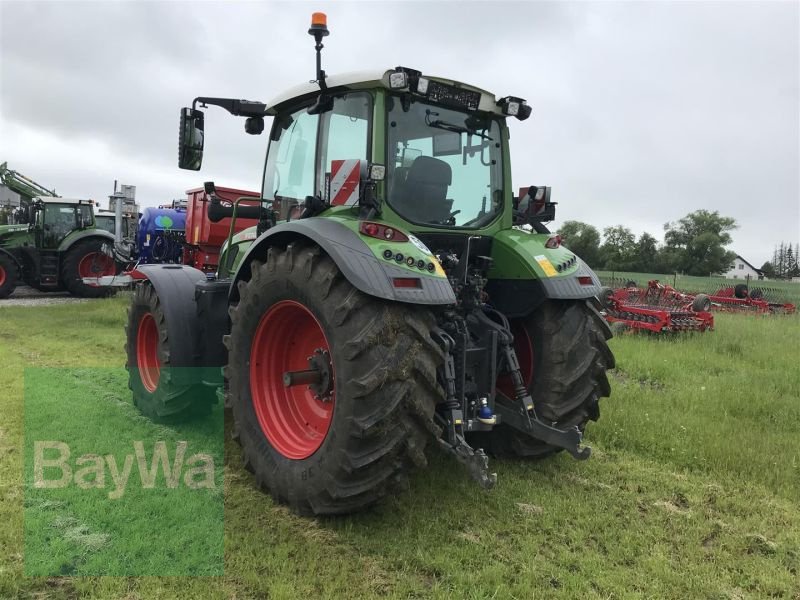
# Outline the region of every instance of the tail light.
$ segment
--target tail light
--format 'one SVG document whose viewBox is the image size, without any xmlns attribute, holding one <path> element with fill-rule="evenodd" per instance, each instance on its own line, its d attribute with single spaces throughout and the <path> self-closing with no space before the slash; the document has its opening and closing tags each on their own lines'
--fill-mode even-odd
<svg viewBox="0 0 800 600">
<path fill-rule="evenodd" d="M 377 239 L 394 242 L 407 242 L 409 239 L 406 234 L 394 228 L 382 224 L 366 221 L 362 221 L 359 226 L 359 232 L 363 235 Z"/>
</svg>

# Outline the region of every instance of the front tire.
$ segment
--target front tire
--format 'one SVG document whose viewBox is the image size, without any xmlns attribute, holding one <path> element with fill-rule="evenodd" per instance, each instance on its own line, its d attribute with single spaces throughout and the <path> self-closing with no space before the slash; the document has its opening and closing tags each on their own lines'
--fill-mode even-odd
<svg viewBox="0 0 800 600">
<path fill-rule="evenodd" d="M 599 399 L 611 395 L 606 371 L 615 367 L 615 359 L 608 346 L 604 328 L 594 320 L 600 318 L 582 301 L 547 301 L 529 317 L 511 322 L 521 372 L 535 405 L 537 416 L 543 421 L 561 429 L 577 426 L 583 431 L 589 421 L 596 421 L 599 417 Z M 562 449 L 547 444 L 507 425 L 501 424 L 475 440 L 476 444 L 485 443 L 486 450 L 497 456 L 514 456 L 541 458 L 557 453 Z M 503 390 L 502 380 L 498 380 L 499 388 Z M 512 392 L 507 388 L 506 395 Z"/>
<path fill-rule="evenodd" d="M 114 288 L 107 286 L 100 286 L 83 283 L 83 277 L 95 277 L 115 275 L 117 271 L 115 260 L 103 252 L 103 241 L 99 239 L 88 239 L 77 243 L 68 250 L 62 265 L 62 281 L 67 290 L 73 295 L 85 298 L 96 298 L 109 296 L 115 292 Z"/>
<path fill-rule="evenodd" d="M 229 384 L 227 402 L 234 416 L 234 436 L 242 445 L 245 467 L 254 473 L 259 486 L 300 514 L 311 515 L 352 513 L 374 504 L 398 486 L 403 487 L 412 467 L 426 465 L 424 449 L 430 436 L 439 432 L 433 421 L 434 407 L 444 396 L 435 376 L 444 356 L 428 335 L 435 322 L 431 313 L 423 308 L 383 301 L 359 292 L 342 276 L 335 263 L 317 247 L 292 244 L 285 250 L 270 247 L 266 264 L 253 261 L 251 281 L 239 283 L 240 301 L 231 311 L 232 330 L 226 341 L 229 348 L 229 364 L 224 371 Z M 282 375 L 314 368 L 327 374 L 318 383 L 286 386 Z"/>
<path fill-rule="evenodd" d="M 207 414 L 216 400 L 215 389 L 200 383 L 201 368 L 180 368 L 181 373 L 171 366 L 170 340 L 164 313 L 156 291 L 148 281 L 136 286 L 128 312 L 128 322 L 126 326 L 126 368 L 129 374 L 129 387 L 132 391 L 134 403 L 144 415 L 155 422 L 172 423 Z"/>
<path fill-rule="evenodd" d="M 17 284 L 18 276 L 18 268 L 14 261 L 8 256 L 4 254 L 0 254 L 0 299 L 6 298 L 12 294 Z"/>
</svg>

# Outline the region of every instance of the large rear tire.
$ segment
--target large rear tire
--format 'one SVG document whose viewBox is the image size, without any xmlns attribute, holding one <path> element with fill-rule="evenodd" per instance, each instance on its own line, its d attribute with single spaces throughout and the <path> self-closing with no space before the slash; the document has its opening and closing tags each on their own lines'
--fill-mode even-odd
<svg viewBox="0 0 800 600">
<path fill-rule="evenodd" d="M 87 284 L 83 282 L 83 277 L 94 277 L 114 275 L 118 272 L 114 259 L 103 252 L 103 241 L 99 239 L 88 239 L 77 243 L 68 250 L 62 264 L 62 281 L 67 290 L 73 295 L 85 298 L 96 298 L 109 296 L 115 292 L 113 287 Z"/>
<path fill-rule="evenodd" d="M 594 320 L 600 318 L 582 301 L 547 301 L 528 318 L 512 321 L 512 332 L 515 336 L 515 346 L 523 377 L 526 381 L 539 418 L 559 428 L 579 427 L 583 431 L 590 420 L 595 421 L 600 417 L 599 398 L 609 396 L 611 391 L 606 372 L 615 366 L 615 359 L 607 344 L 606 329 Z M 487 451 L 497 456 L 515 456 L 542 458 L 556 453 L 562 449 L 547 444 L 507 425 L 499 424 L 491 432 L 475 437 L 473 446 L 483 445 Z M 501 379 L 498 388 L 504 390 Z"/>
<path fill-rule="evenodd" d="M 4 254 L 0 254 L 0 299 L 6 298 L 12 294 L 16 286 L 18 278 L 18 268 L 15 262 L 8 256 Z"/>
<path fill-rule="evenodd" d="M 202 368 L 181 368 L 181 373 L 171 366 L 170 339 L 168 333 L 165 315 L 156 292 L 150 282 L 143 282 L 136 286 L 128 312 L 125 349 L 127 358 L 126 367 L 129 374 L 129 387 L 132 391 L 134 403 L 144 415 L 156 422 L 169 423 L 181 421 L 208 414 L 212 405 L 216 400 L 215 388 L 203 385 L 200 381 Z"/>
<path fill-rule="evenodd" d="M 286 249 L 270 248 L 266 263 L 253 262 L 251 281 L 239 283 L 240 301 L 231 311 L 232 329 L 228 339 L 229 363 L 224 372 L 229 385 L 226 399 L 234 418 L 234 436 L 242 445 L 245 467 L 254 473 L 259 486 L 300 514 L 312 515 L 352 513 L 372 505 L 397 487 L 404 487 L 411 467 L 426 465 L 424 450 L 428 439 L 439 432 L 433 421 L 435 405 L 444 398 L 436 374 L 444 356 L 428 335 L 435 323 L 431 312 L 421 307 L 383 301 L 357 291 L 341 274 L 335 263 L 317 247 L 292 244 Z M 318 384 L 286 386 L 282 374 L 314 368 L 327 374 Z"/>
</svg>

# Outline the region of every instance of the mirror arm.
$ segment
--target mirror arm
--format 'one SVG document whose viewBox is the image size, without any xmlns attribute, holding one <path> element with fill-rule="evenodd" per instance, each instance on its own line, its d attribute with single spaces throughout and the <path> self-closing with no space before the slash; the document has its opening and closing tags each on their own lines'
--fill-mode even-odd
<svg viewBox="0 0 800 600">
<path fill-rule="evenodd" d="M 266 116 L 266 104 L 256 101 L 241 100 L 226 98 L 204 97 L 198 97 L 193 100 L 192 106 L 193 110 L 197 108 L 198 103 L 203 107 L 210 105 L 218 106 L 224 109 L 234 116 L 243 116 L 247 117 L 258 116 Z"/>
</svg>

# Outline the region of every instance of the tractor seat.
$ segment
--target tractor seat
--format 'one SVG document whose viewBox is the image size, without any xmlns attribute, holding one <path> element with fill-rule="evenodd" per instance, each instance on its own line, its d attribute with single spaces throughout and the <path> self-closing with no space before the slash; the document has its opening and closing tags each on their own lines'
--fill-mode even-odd
<svg viewBox="0 0 800 600">
<path fill-rule="evenodd" d="M 414 161 L 408 171 L 405 182 L 399 186 L 399 192 L 397 202 L 403 215 L 410 220 L 417 222 L 444 222 L 450 215 L 453 201 L 447 199 L 447 190 L 452 181 L 452 171 L 450 165 L 443 161 L 432 157 L 424 156 L 419 156 Z"/>
</svg>

